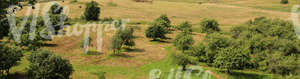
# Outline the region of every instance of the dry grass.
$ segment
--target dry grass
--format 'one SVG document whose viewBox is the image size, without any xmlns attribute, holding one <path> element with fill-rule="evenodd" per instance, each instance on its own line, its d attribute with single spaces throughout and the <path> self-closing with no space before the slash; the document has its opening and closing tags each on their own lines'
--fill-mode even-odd
<svg viewBox="0 0 300 79">
<path fill-rule="evenodd" d="M 221 28 L 226 31 L 233 26 L 239 24 L 243 23 L 248 20 L 259 16 L 276 17 L 284 19 L 289 19 L 289 12 L 283 12 L 267 10 L 258 9 L 250 7 L 246 7 L 236 6 L 224 4 L 217 4 L 207 3 L 200 5 L 196 3 L 169 2 L 165 1 L 154 1 L 153 4 L 145 3 L 137 3 L 131 0 L 96 0 L 101 4 L 101 14 L 100 18 L 108 17 L 117 18 L 128 18 L 134 22 L 150 22 L 162 14 L 167 14 L 171 19 L 173 24 L 178 24 L 184 21 L 189 21 L 195 24 L 194 28 L 200 27 L 196 25 L 204 18 L 214 18 L 218 20 L 221 25 Z M 150 42 L 148 38 L 145 37 L 144 32 L 148 25 L 139 25 L 140 29 L 137 29 L 134 34 L 137 38 L 135 39 L 136 45 L 135 47 L 136 51 L 128 52 L 123 52 L 127 57 L 109 57 L 110 50 L 109 47 L 110 38 L 113 36 L 114 32 L 112 31 L 104 33 L 103 43 L 103 49 L 100 55 L 83 55 L 83 51 L 78 44 L 82 40 L 82 36 L 65 36 L 58 38 L 58 37 L 47 43 L 55 45 L 52 47 L 45 47 L 45 49 L 48 49 L 65 58 L 69 59 L 75 68 L 75 72 L 72 76 L 73 79 L 94 79 L 98 77 L 90 72 L 97 72 L 91 69 L 87 68 L 91 66 L 96 68 L 101 67 L 126 67 L 121 69 L 126 69 L 127 66 L 130 69 L 137 69 L 134 67 L 139 67 L 154 61 L 159 61 L 163 59 L 166 55 L 165 47 L 173 45 L 171 40 L 167 40 L 168 43 L 156 43 Z M 80 0 L 76 3 L 69 3 L 70 0 L 63 3 L 59 2 L 65 7 L 69 7 L 70 11 L 68 15 L 72 19 L 76 18 L 80 18 L 84 10 L 85 3 L 91 0 Z M 108 79 L 122 79 L 127 78 L 131 75 L 114 72 L 107 73 Z M 198 42 L 202 40 L 204 35 L 198 33 L 194 33 L 194 40 Z M 96 32 L 91 33 L 93 48 L 96 48 Z M 239 4 L 243 5 L 250 1 L 246 1 L 226 0 L 231 1 L 235 4 Z M 112 1 L 119 6 L 110 7 L 105 4 Z M 24 16 L 25 8 L 17 13 L 18 16 Z M 174 38 L 177 32 L 176 31 L 166 36 Z M 137 76 L 136 78 L 142 79 L 146 77 L 142 75 L 143 76 Z M 47 4 L 45 3 L 41 3 L 41 7 Z M 79 8 L 80 5 L 83 8 Z M 254 1 L 257 2 L 262 2 L 260 1 Z"/>
</svg>

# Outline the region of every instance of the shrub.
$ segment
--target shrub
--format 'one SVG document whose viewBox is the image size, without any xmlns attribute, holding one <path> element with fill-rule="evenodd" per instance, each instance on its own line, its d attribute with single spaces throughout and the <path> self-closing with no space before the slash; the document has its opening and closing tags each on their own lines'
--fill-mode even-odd
<svg viewBox="0 0 300 79">
<path fill-rule="evenodd" d="M 163 27 L 160 23 L 154 22 L 155 23 L 151 24 L 151 26 L 147 28 L 147 30 L 145 32 L 147 38 L 152 38 L 154 40 L 161 39 L 165 39 L 166 38 L 165 34 L 169 33 L 168 32 L 167 28 Z"/>
<path fill-rule="evenodd" d="M 98 76 L 98 79 L 106 79 L 105 74 L 105 72 L 100 72 Z"/>
<path fill-rule="evenodd" d="M 216 59 L 214 61 L 214 66 L 219 68 L 227 70 L 225 71 L 229 73 L 234 69 L 244 69 L 244 66 L 245 68 L 248 62 L 249 64 L 250 58 L 249 54 L 250 52 L 250 51 L 246 49 L 242 48 L 226 47 L 228 48 L 221 49 L 217 55 L 216 54 Z"/>
<path fill-rule="evenodd" d="M 0 62 L 1 60 L 0 65 L 0 75 L 4 75 L 4 73 L 9 74 L 10 68 L 17 65 L 18 63 L 18 61 L 20 61 L 23 55 L 23 54 L 20 48 L 19 48 L 15 46 L 6 46 L 1 44 L 0 47 Z"/>
<path fill-rule="evenodd" d="M 182 50 L 182 54 L 183 53 L 185 52 L 183 51 L 188 49 L 193 45 L 194 41 L 192 36 L 190 35 L 188 34 L 190 33 L 182 32 L 180 33 L 175 37 L 174 42 L 174 47 L 175 45 L 178 49 Z"/>
<path fill-rule="evenodd" d="M 164 27 L 169 28 L 171 27 L 171 22 L 166 14 L 164 14 L 162 15 L 154 21 L 156 21 L 156 22 L 161 24 L 163 28 Z"/>
<path fill-rule="evenodd" d="M 86 8 L 82 17 L 86 20 L 88 21 L 92 21 L 99 20 L 100 12 L 100 8 L 98 3 L 94 1 L 91 2 L 86 4 Z"/>
<path fill-rule="evenodd" d="M 34 79 L 69 79 L 69 76 L 72 74 L 73 70 L 72 64 L 70 64 L 69 60 L 63 59 L 59 56 L 52 54 L 48 51 L 40 51 L 31 54 L 28 59 L 30 63 L 27 73 L 29 78 Z"/>
<path fill-rule="evenodd" d="M 50 7 L 49 13 L 52 14 L 58 14 L 62 13 L 63 9 L 64 8 L 60 5 L 56 3 L 57 4 L 55 4 Z"/>
<path fill-rule="evenodd" d="M 201 25 L 200 29 L 201 27 L 201 32 L 205 33 L 218 32 L 220 31 L 219 25 L 217 21 L 213 19 L 203 19 L 200 24 Z"/>
<path fill-rule="evenodd" d="M 288 4 L 290 2 L 287 0 L 281 0 L 281 2 L 279 3 L 284 4 Z"/>
<path fill-rule="evenodd" d="M 192 32 L 192 26 L 189 22 L 185 21 L 187 22 L 184 22 L 177 26 L 177 29 L 183 31 L 188 32 Z"/>
</svg>

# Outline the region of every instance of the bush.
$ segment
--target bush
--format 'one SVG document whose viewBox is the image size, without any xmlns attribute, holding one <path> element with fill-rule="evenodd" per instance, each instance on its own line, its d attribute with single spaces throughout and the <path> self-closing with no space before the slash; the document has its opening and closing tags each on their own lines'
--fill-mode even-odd
<svg viewBox="0 0 300 79">
<path fill-rule="evenodd" d="M 220 30 L 219 25 L 217 21 L 213 19 L 203 19 L 200 24 L 201 25 L 200 29 L 201 27 L 201 32 L 204 33 L 219 32 Z"/>
<path fill-rule="evenodd" d="M 177 26 L 177 29 L 183 31 L 188 32 L 192 32 L 192 26 L 189 22 L 185 21 L 187 22 L 184 22 Z"/>
<path fill-rule="evenodd" d="M 249 63 L 250 59 L 250 54 L 249 56 L 250 51 L 246 49 L 242 48 L 228 47 L 227 48 L 221 49 L 217 55 L 216 54 L 216 59 L 214 61 L 214 66 L 219 68 L 227 70 L 225 71 L 229 73 L 233 70 L 236 69 L 244 69 L 248 64 L 246 63 Z"/>
<path fill-rule="evenodd" d="M 156 21 L 156 22 L 161 24 L 163 28 L 164 27 L 169 28 L 171 27 L 171 22 L 166 14 L 164 14 L 162 15 L 154 21 Z"/>
<path fill-rule="evenodd" d="M 185 52 L 183 51 L 188 49 L 193 45 L 194 41 L 192 36 L 190 35 L 188 34 L 190 33 L 182 32 L 177 35 L 176 36 L 174 40 L 174 46 L 176 46 L 180 51 L 181 49 L 183 54 Z"/>
<path fill-rule="evenodd" d="M 86 4 L 86 8 L 84 13 L 82 17 L 86 20 L 88 21 L 92 21 L 99 20 L 100 12 L 100 8 L 98 3 L 94 1 L 91 2 Z"/>
<path fill-rule="evenodd" d="M 30 63 L 27 73 L 29 78 L 32 79 L 69 79 L 69 76 L 72 74 L 73 70 L 72 64 L 70 64 L 69 60 L 63 59 L 59 56 L 52 54 L 48 51 L 38 51 L 40 52 L 35 52 L 30 55 L 28 59 Z"/>
<path fill-rule="evenodd" d="M 4 75 L 4 73 L 9 74 L 10 68 L 17 65 L 18 63 L 18 61 L 20 61 L 23 55 L 23 54 L 20 48 L 18 48 L 14 46 L 6 46 L 1 44 L 0 47 L 0 62 L 1 60 L 0 65 L 0 75 Z"/>
<path fill-rule="evenodd" d="M 63 9 L 64 8 L 60 5 L 56 3 L 57 4 L 52 5 L 49 12 L 51 14 L 58 14 L 62 13 Z"/>
<path fill-rule="evenodd" d="M 287 0 L 281 0 L 281 2 L 279 3 L 284 4 L 288 4 L 290 2 Z"/>
<path fill-rule="evenodd" d="M 152 38 L 153 40 L 164 39 L 166 38 L 165 34 L 169 33 L 168 32 L 167 28 L 163 27 L 163 25 L 159 23 L 155 22 L 152 24 L 151 25 L 151 26 L 147 28 L 146 32 L 145 33 L 147 38 Z"/>
</svg>

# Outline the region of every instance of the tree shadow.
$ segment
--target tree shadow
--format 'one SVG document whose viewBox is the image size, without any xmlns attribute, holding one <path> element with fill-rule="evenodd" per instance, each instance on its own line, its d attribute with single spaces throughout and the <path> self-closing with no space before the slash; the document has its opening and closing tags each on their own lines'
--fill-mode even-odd
<svg viewBox="0 0 300 79">
<path fill-rule="evenodd" d="M 166 40 L 150 40 L 150 42 L 154 42 L 165 43 L 172 43 Z"/>
<path fill-rule="evenodd" d="M 236 72 L 230 72 L 232 73 L 228 73 L 230 74 L 232 79 L 263 79 L 267 78 L 267 75 L 256 74 L 254 73 L 250 73 Z"/>
<path fill-rule="evenodd" d="M 118 54 L 112 54 L 109 56 L 113 57 L 117 57 L 130 58 L 134 56 L 130 56 L 126 54 L 122 53 Z"/>
<path fill-rule="evenodd" d="M 58 45 L 56 44 L 43 43 L 42 46 L 49 47 L 56 47 Z"/>
<path fill-rule="evenodd" d="M 136 49 L 138 48 L 134 49 L 128 48 L 124 48 L 124 51 L 127 52 L 145 52 L 145 50 L 143 49 Z"/>
</svg>

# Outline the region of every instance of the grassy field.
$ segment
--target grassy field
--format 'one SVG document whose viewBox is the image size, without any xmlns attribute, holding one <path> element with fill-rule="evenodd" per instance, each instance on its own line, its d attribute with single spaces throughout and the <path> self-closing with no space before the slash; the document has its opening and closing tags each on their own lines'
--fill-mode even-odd
<svg viewBox="0 0 300 79">
<path fill-rule="evenodd" d="M 85 55 L 79 45 L 79 43 L 84 36 L 69 36 L 57 37 L 52 41 L 46 42 L 50 45 L 42 48 L 47 49 L 62 57 L 70 60 L 75 70 L 72 76 L 72 79 L 97 79 L 97 75 L 101 72 L 106 72 L 107 79 L 149 79 L 149 72 L 153 69 L 162 69 L 162 79 L 166 79 L 169 75 L 170 69 L 179 67 L 177 65 L 170 63 L 170 54 L 175 53 L 175 48 L 172 47 L 172 40 L 165 40 L 168 42 L 162 43 L 150 42 L 144 35 L 144 31 L 148 26 L 149 23 L 162 14 L 167 14 L 170 18 L 174 26 L 185 21 L 190 21 L 193 25 L 193 31 L 199 32 L 199 22 L 205 18 L 213 18 L 219 21 L 222 31 L 227 33 L 230 28 L 247 21 L 256 17 L 264 16 L 274 18 L 279 18 L 287 20 L 290 20 L 290 16 L 289 9 L 295 4 L 299 4 L 300 1 L 291 0 L 291 4 L 285 5 L 280 4 L 279 0 L 223 0 L 216 3 L 208 3 L 198 4 L 196 0 L 155 0 L 154 3 L 137 3 L 130 0 L 95 0 L 101 4 L 101 14 L 100 18 L 108 17 L 117 18 L 128 18 L 132 24 L 140 23 L 140 25 L 131 25 L 136 26 L 134 35 L 138 38 L 134 39 L 136 43 L 135 50 L 130 52 L 124 52 L 124 56 L 116 57 L 110 56 L 109 41 L 115 31 L 104 32 L 103 36 L 104 36 L 103 49 L 101 53 L 96 55 Z M 221 79 L 267 79 L 274 78 L 272 74 L 266 74 L 262 72 L 259 73 L 251 71 L 245 71 L 237 72 L 238 75 L 230 75 L 221 73 L 216 69 L 207 66 L 203 66 L 204 70 L 209 70 L 222 77 Z M 60 2 L 65 8 L 69 8 L 68 18 L 69 17 L 74 20 L 80 18 L 84 10 L 84 4 L 92 0 L 79 0 L 75 3 L 71 3 L 70 0 L 66 0 L 64 3 Z M 20 76 L 20 79 L 25 75 L 26 68 L 29 63 L 26 58 L 30 53 L 29 51 L 18 66 L 12 68 L 12 73 Z M 203 38 L 204 34 L 194 33 L 194 40 L 198 42 L 204 39 Z M 92 39 L 92 49 L 95 49 L 96 41 L 96 33 L 92 31 L 91 35 Z M 23 16 L 26 9 L 23 9 L 16 14 L 19 16 Z M 177 32 L 166 35 L 173 39 Z M 192 76 L 192 79 L 198 79 L 202 76 Z M 48 3 L 41 3 L 41 8 L 42 8 Z M 212 76 L 213 79 L 218 77 Z M 254 77 L 247 78 L 252 75 Z"/>
</svg>

